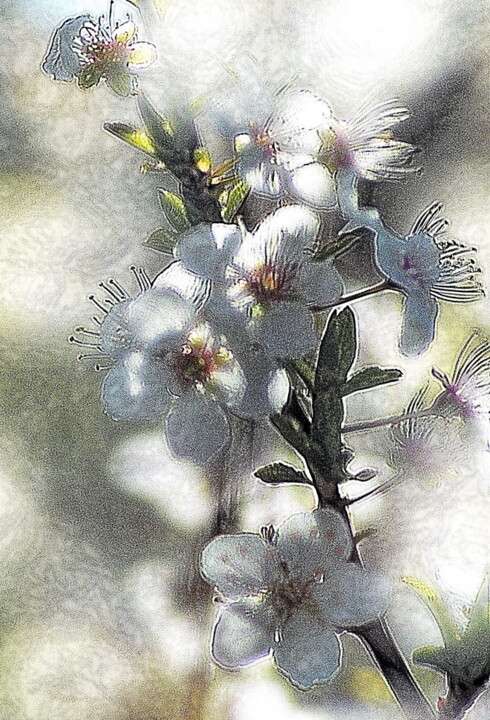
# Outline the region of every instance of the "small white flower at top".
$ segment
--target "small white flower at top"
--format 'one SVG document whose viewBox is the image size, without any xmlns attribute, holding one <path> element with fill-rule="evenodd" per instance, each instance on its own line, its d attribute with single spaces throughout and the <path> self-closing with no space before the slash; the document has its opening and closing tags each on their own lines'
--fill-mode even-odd
<svg viewBox="0 0 490 720">
<path fill-rule="evenodd" d="M 313 512 L 293 515 L 277 528 L 263 528 L 261 535 L 243 534 L 218 536 L 204 548 L 201 558 L 201 571 L 204 578 L 215 587 L 222 604 L 213 631 L 211 651 L 213 659 L 223 668 L 232 669 L 245 666 L 272 653 L 276 666 L 296 687 L 305 690 L 331 679 L 340 667 L 341 651 L 338 633 L 345 629 L 355 628 L 378 619 L 389 607 L 392 586 L 385 576 L 348 561 L 353 548 L 348 526 L 338 512 L 332 509 L 320 509 Z"/>
<path fill-rule="evenodd" d="M 279 358 L 300 356 L 314 348 L 317 341 L 311 307 L 324 307 L 339 301 L 343 288 L 341 277 L 328 261 L 313 261 L 312 254 L 319 230 L 319 218 L 309 208 L 294 204 L 281 207 L 261 221 L 251 233 L 243 225 L 201 224 L 182 234 L 176 245 L 176 255 L 188 269 L 213 281 L 223 296 L 223 305 L 228 304 L 247 321 L 248 327 L 259 344 L 266 346 L 272 355 Z"/>
</svg>

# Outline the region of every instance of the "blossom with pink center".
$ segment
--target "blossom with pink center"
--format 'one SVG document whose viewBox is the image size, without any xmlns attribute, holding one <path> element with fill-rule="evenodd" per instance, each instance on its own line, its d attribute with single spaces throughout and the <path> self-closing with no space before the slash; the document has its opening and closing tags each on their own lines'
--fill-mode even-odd
<svg viewBox="0 0 490 720">
<path fill-rule="evenodd" d="M 260 345 L 266 346 L 274 357 L 297 357 L 312 349 L 316 343 L 314 320 L 310 307 L 335 303 L 341 296 L 343 288 L 340 276 L 328 261 L 314 262 L 312 254 L 319 230 L 319 220 L 315 213 L 306 207 L 294 204 L 281 207 L 261 221 L 252 233 L 243 226 L 217 224 L 209 225 L 201 224 L 182 234 L 176 244 L 176 255 L 189 270 L 215 282 L 214 296 L 221 296 L 221 316 L 233 311 L 245 320 L 248 330 Z"/>
<path fill-rule="evenodd" d="M 332 509 L 320 509 L 313 512 L 293 515 L 276 529 L 269 527 L 262 529 L 261 535 L 251 534 L 224 535 L 216 537 L 204 549 L 201 556 L 201 573 L 208 582 L 215 586 L 222 603 L 213 631 L 211 650 L 214 661 L 225 669 L 239 668 L 272 654 L 276 666 L 296 687 L 305 690 L 331 679 L 340 667 L 341 650 L 337 634 L 343 630 L 361 626 L 376 619 L 388 609 L 391 593 L 391 583 L 382 575 L 348 562 L 353 546 L 347 525 L 338 512 Z"/>
<path fill-rule="evenodd" d="M 150 284 L 142 273 L 141 294 L 131 299 L 118 284 L 111 281 L 101 286 L 111 295 L 105 302 L 108 307 L 93 298 L 94 303 L 104 314 L 102 320 L 95 316 L 97 331 L 78 329 L 83 339 L 72 337 L 72 342 L 93 348 L 96 352 L 82 357 L 96 357 L 113 363 L 109 368 L 102 387 L 102 398 L 106 413 L 116 420 L 165 418 L 165 427 L 170 447 L 176 456 L 204 463 L 230 441 L 231 434 L 227 411 L 245 417 L 261 417 L 280 410 L 287 400 L 289 388 L 285 371 L 280 369 L 259 349 L 250 349 L 245 336 L 233 345 L 203 318 L 202 311 L 208 299 L 211 283 L 185 270 L 179 262 L 174 262 Z"/>
</svg>

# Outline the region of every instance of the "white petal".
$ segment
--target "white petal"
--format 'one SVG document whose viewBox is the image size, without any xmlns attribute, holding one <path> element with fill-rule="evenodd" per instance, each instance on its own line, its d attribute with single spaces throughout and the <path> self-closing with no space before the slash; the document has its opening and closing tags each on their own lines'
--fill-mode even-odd
<svg viewBox="0 0 490 720">
<path fill-rule="evenodd" d="M 235 535 L 222 535 L 214 538 L 204 549 L 201 554 L 200 567 L 203 577 L 223 594 L 228 597 L 251 595 L 257 594 L 267 589 L 269 578 L 272 572 L 268 569 L 273 561 L 269 556 L 266 545 L 258 534 L 237 534 Z"/>
<path fill-rule="evenodd" d="M 300 606 L 282 629 L 282 638 L 274 647 L 274 659 L 280 671 L 299 689 L 306 690 L 331 679 L 340 667 L 341 653 L 340 643 L 335 633 L 317 615 L 313 613 L 305 606 Z"/>
<path fill-rule="evenodd" d="M 279 141 L 282 148 L 291 149 L 311 153 L 317 153 L 321 143 L 318 131 L 326 129 L 330 126 L 332 119 L 330 108 L 326 102 L 309 91 L 305 90 L 300 90 L 289 93 L 279 101 L 279 107 L 268 128 L 274 139 Z"/>
<path fill-rule="evenodd" d="M 171 397 L 167 390 L 169 371 L 165 364 L 145 357 L 141 352 L 131 352 L 113 366 L 108 372 L 102 385 L 102 398 L 106 413 L 116 420 L 149 419 L 158 416 L 165 415 L 168 411 L 172 401 Z"/>
<path fill-rule="evenodd" d="M 353 563 L 347 563 L 341 562 L 325 573 L 325 579 L 323 583 L 314 586 L 313 590 L 317 601 L 321 607 L 324 617 L 329 624 L 338 628 L 346 628 L 357 627 L 373 621 L 385 613 L 389 606 L 391 599 L 392 588 L 391 583 L 387 577 L 380 573 L 364 569 Z"/>
<path fill-rule="evenodd" d="M 337 203 L 337 200 L 333 178 L 327 168 L 321 163 L 313 162 L 296 169 L 291 172 L 289 176 L 288 188 L 295 197 L 316 208 L 327 210 L 334 209 Z"/>
<path fill-rule="evenodd" d="M 248 665 L 268 655 L 273 641 L 273 628 L 270 623 L 270 619 L 264 606 L 241 603 L 233 603 L 222 608 L 215 625 L 212 640 L 212 656 L 216 663 L 225 669 L 234 669 Z"/>
<path fill-rule="evenodd" d="M 145 350 L 151 353 L 157 352 L 160 354 L 177 345 L 181 342 L 182 335 L 193 321 L 195 316 L 194 309 L 190 304 L 169 290 L 152 288 L 139 295 L 128 307 L 128 324 L 134 333 L 134 341 L 135 349 Z"/>
<path fill-rule="evenodd" d="M 209 459 L 223 448 L 231 440 L 231 431 L 227 418 L 217 402 L 203 393 L 190 392 L 176 400 L 166 422 L 167 435 L 170 448 L 176 457 L 190 460 L 200 464 L 206 463 Z"/>
<path fill-rule="evenodd" d="M 114 359 L 126 354 L 133 347 L 135 340 L 135 328 L 133 328 L 130 318 L 129 308 L 133 300 L 129 299 L 116 304 L 105 317 L 100 328 L 100 346 L 103 353 L 108 355 Z"/>
<path fill-rule="evenodd" d="M 244 373 L 246 384 L 245 391 L 239 402 L 233 406 L 233 412 L 244 417 L 257 419 L 268 416 L 275 412 L 279 412 L 287 401 L 289 394 L 289 384 L 287 373 L 283 370 L 278 369 L 276 364 L 268 356 L 262 348 L 255 344 L 244 346 L 240 351 L 239 360 Z"/>
<path fill-rule="evenodd" d="M 127 21 L 115 29 L 112 34 L 113 39 L 121 43 L 125 44 L 129 42 L 136 34 L 137 30 L 135 23 L 131 21 Z"/>
<path fill-rule="evenodd" d="M 241 241 L 241 234 L 239 229 L 236 225 L 220 223 L 208 224 L 202 223 L 180 234 L 176 248 L 176 256 L 180 259 L 187 269 L 206 278 L 217 281 L 222 280 L 226 266 L 230 261 L 233 254 L 237 249 Z"/>
<path fill-rule="evenodd" d="M 201 277 L 190 268 L 186 268 L 183 262 L 177 261 L 172 263 L 159 274 L 152 283 L 152 287 L 162 290 L 169 290 L 176 294 L 193 305 L 195 311 L 199 312 L 207 301 L 211 292 L 211 282 Z"/>
<path fill-rule="evenodd" d="M 252 319 L 251 325 L 259 343 L 266 346 L 272 356 L 280 358 L 295 358 L 300 357 L 315 347 L 317 340 L 312 314 L 305 305 L 298 302 L 277 302 L 264 308 L 264 314 Z"/>
<path fill-rule="evenodd" d="M 138 42 L 130 46 L 128 56 L 128 68 L 131 69 L 137 70 L 145 68 L 151 65 L 156 60 L 157 54 L 155 45 L 148 42 Z"/>
<path fill-rule="evenodd" d="M 352 542 L 350 532 L 346 523 L 337 511 L 327 508 L 309 513 L 302 513 L 291 516 L 278 528 L 278 535 L 277 548 L 281 557 L 286 563 L 292 574 L 306 579 L 319 575 L 334 562 L 347 560 L 352 550 Z"/>
<path fill-rule="evenodd" d="M 274 265 L 283 259 L 288 263 L 294 261 L 301 262 L 305 257 L 305 250 L 314 247 L 320 224 L 318 215 L 308 208 L 298 204 L 290 204 L 282 207 L 270 214 L 258 224 L 253 233 L 253 237 L 247 236 L 244 240 L 241 252 L 248 253 L 256 247 L 256 253 L 262 255 L 264 260 Z"/>
</svg>

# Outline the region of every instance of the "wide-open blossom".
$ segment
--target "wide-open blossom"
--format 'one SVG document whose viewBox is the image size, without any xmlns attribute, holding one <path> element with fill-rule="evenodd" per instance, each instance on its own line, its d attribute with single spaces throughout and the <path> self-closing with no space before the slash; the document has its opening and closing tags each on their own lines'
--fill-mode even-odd
<svg viewBox="0 0 490 720">
<path fill-rule="evenodd" d="M 338 632 L 344 629 L 355 628 L 375 620 L 387 610 L 390 600 L 390 583 L 385 577 L 348 561 L 352 548 L 351 536 L 344 520 L 334 509 L 323 509 L 291 516 L 278 528 L 264 527 L 261 534 L 219 535 L 204 548 L 201 558 L 201 571 L 205 579 L 216 588 L 223 602 L 214 627 L 211 647 L 213 659 L 223 668 L 232 669 L 247 665 L 272 653 L 276 666 L 297 688 L 308 689 L 331 678 L 339 670 L 341 654 Z"/>
<path fill-rule="evenodd" d="M 430 487 L 436 487 L 440 481 L 456 471 L 464 460 L 465 441 L 462 420 L 456 416 L 450 417 L 431 410 L 427 398 L 427 385 L 416 393 L 404 411 L 410 417 L 390 427 L 390 437 L 392 444 L 390 463 L 398 472 L 400 479 L 409 477 L 420 481 Z"/>
<path fill-rule="evenodd" d="M 438 308 L 437 301 L 468 302 L 481 299 L 483 292 L 473 254 L 475 250 L 453 240 L 443 237 L 448 221 L 439 216 L 442 205 L 435 202 L 418 217 L 407 236 L 400 235 L 379 222 L 376 229 L 376 260 L 380 269 L 389 279 L 393 285 L 401 290 L 405 296 L 402 328 L 400 340 L 400 350 L 407 355 L 416 355 L 424 351 L 434 338 Z"/>
<path fill-rule="evenodd" d="M 490 341 L 479 332 L 475 330 L 464 345 L 457 359 L 452 375 L 448 376 L 434 368 L 433 375 L 442 383 L 444 390 L 436 399 L 433 405 L 434 410 L 446 415 L 459 417 L 473 428 L 477 427 L 486 440 L 487 445 L 490 449 Z"/>
<path fill-rule="evenodd" d="M 335 175 L 338 170 L 351 170 L 356 176 L 370 180 L 397 180 L 416 170 L 409 164 L 416 148 L 409 144 L 392 138 L 391 128 L 409 116 L 408 111 L 392 100 L 379 104 L 365 104 L 351 121 L 343 122 L 334 118 L 329 104 L 308 90 L 290 90 L 276 95 L 274 110 L 261 120 L 251 118 L 247 130 L 234 136 L 237 174 L 246 181 L 253 191 L 267 196 L 276 197 L 287 194 L 315 207 L 328 210 L 336 207 L 338 202 Z"/>
<path fill-rule="evenodd" d="M 126 94 L 131 90 L 131 79 L 130 74 L 147 67 L 156 59 L 156 48 L 152 43 L 137 41 L 137 28 L 134 22 L 129 20 L 113 29 L 104 26 L 101 17 L 97 20 L 88 15 L 84 15 L 66 21 L 56 30 L 43 63 L 43 69 L 57 80 L 69 81 L 76 77 L 81 87 L 87 88 L 97 85 L 103 77 L 117 93 Z"/>
<path fill-rule="evenodd" d="M 174 262 L 158 276 L 151 286 L 143 274 L 138 275 L 142 279 L 141 294 L 131 299 L 116 282 L 101 284 L 111 297 L 105 301 L 109 308 L 92 298 L 104 315 L 102 321 L 95 317 L 99 332 L 80 330 L 81 334 L 89 337 L 89 341 L 72 339 L 97 351 L 93 355 L 113 362 L 103 382 L 102 397 L 106 413 L 117 420 L 164 418 L 169 445 L 176 456 L 204 463 L 230 440 L 230 426 L 226 410 L 247 417 L 260 417 L 280 410 L 287 399 L 288 386 L 284 371 L 279 369 L 260 348 L 247 352 L 246 338 L 241 337 L 236 350 L 221 333 L 206 322 L 200 313 L 209 296 L 210 283 L 185 270 L 179 262 Z"/>
<path fill-rule="evenodd" d="M 222 315 L 228 312 L 226 304 L 247 321 L 247 326 L 257 341 L 268 348 L 271 354 L 277 357 L 297 357 L 312 349 L 316 343 L 314 320 L 310 307 L 327 305 L 335 302 L 341 297 L 343 286 L 339 275 L 328 261 L 317 262 L 312 259 L 312 253 L 319 230 L 319 218 L 308 208 L 298 205 L 288 205 L 280 208 L 260 222 L 252 233 L 242 225 L 201 224 L 182 234 L 176 244 L 176 255 L 188 269 L 213 281 L 222 300 L 221 309 Z"/>
</svg>

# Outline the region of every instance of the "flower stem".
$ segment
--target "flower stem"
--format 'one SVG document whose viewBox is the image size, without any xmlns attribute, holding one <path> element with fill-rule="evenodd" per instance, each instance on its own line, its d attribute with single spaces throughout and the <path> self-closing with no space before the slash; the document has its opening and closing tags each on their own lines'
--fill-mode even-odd
<svg viewBox="0 0 490 720">
<path fill-rule="evenodd" d="M 348 425 L 342 426 L 342 433 L 351 433 L 364 431 L 380 427 L 396 425 L 406 420 L 415 419 L 422 417 L 426 417 L 435 415 L 433 408 L 428 408 L 428 409 L 415 412 L 398 415 L 371 421 L 365 421 Z"/>
<path fill-rule="evenodd" d="M 329 309 L 341 306 L 386 290 L 395 289 L 388 279 L 383 281 L 373 286 L 349 294 L 342 297 L 336 302 L 321 306 L 314 306 L 310 308 L 313 312 L 320 312 Z"/>
</svg>

